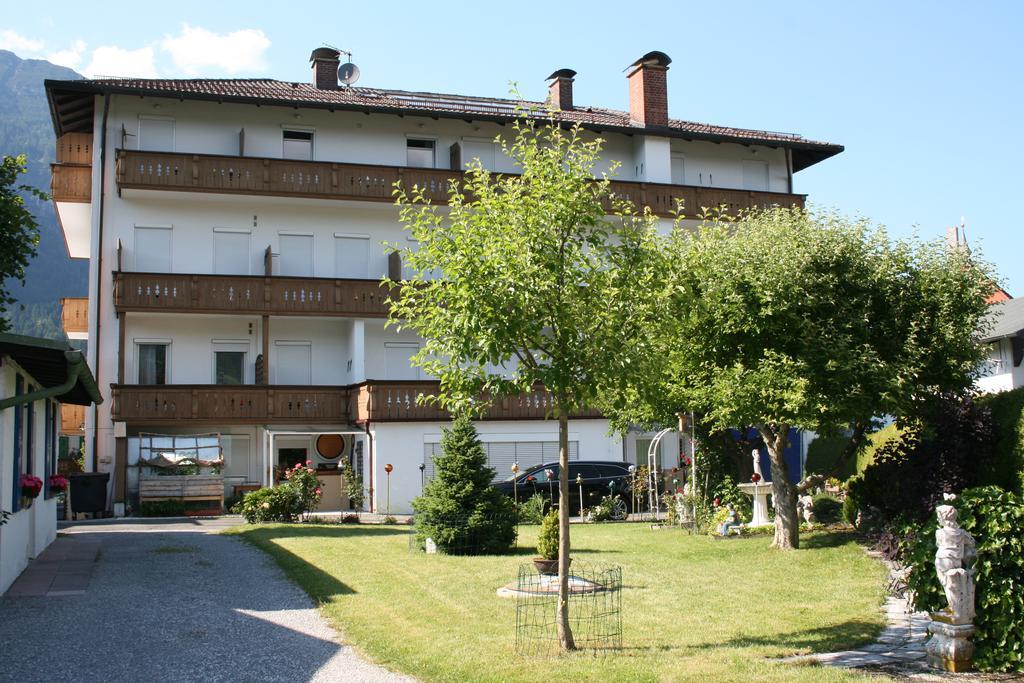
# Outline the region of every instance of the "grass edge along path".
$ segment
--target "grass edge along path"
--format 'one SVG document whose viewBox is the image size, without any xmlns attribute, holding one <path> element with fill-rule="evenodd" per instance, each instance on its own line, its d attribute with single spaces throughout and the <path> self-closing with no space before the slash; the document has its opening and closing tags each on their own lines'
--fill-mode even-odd
<svg viewBox="0 0 1024 683">
<path fill-rule="evenodd" d="M 356 525 L 275 525 L 242 526 L 226 531 L 268 553 L 290 578 L 306 591 L 346 641 L 375 663 L 426 680 L 522 681 L 575 680 L 849 681 L 868 678 L 846 671 L 771 661 L 784 656 L 845 649 L 872 642 L 885 623 L 881 610 L 886 568 L 865 554 L 851 533 L 831 532 L 806 533 L 800 550 L 784 553 L 768 549 L 769 537 L 736 538 L 722 541 L 669 529 L 655 531 L 642 524 L 573 525 L 573 557 L 579 561 L 615 564 L 623 567 L 623 650 L 610 653 L 581 652 L 559 657 L 527 659 L 515 654 L 515 602 L 495 596 L 495 589 L 515 578 L 518 566 L 533 557 L 537 527 L 521 527 L 519 549 L 514 555 L 473 557 L 430 556 L 408 550 L 408 527 Z"/>
</svg>

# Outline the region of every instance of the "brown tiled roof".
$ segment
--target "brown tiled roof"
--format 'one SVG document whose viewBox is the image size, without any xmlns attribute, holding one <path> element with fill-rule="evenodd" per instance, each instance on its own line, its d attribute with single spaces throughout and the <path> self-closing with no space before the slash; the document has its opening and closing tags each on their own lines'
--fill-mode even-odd
<svg viewBox="0 0 1024 683">
<path fill-rule="evenodd" d="M 287 82 L 270 79 L 145 79 L 130 78 L 71 81 L 47 81 L 46 86 L 53 106 L 54 94 L 90 93 L 134 94 L 220 101 L 235 101 L 278 105 L 385 112 L 508 121 L 523 115 L 522 106 L 535 108 L 537 117 L 548 116 L 543 103 L 506 99 L 353 87 L 330 90 L 319 89 L 308 83 Z M 646 132 L 666 136 L 788 147 L 802 152 L 800 159 L 794 158 L 795 171 L 842 151 L 843 146 L 807 139 L 798 135 L 670 119 L 668 126 L 644 128 L 631 122 L 628 112 L 595 107 L 578 107 L 556 113 L 556 118 L 569 123 L 579 123 L 589 128 Z M 65 132 L 58 108 L 53 109 L 58 134 Z"/>
</svg>

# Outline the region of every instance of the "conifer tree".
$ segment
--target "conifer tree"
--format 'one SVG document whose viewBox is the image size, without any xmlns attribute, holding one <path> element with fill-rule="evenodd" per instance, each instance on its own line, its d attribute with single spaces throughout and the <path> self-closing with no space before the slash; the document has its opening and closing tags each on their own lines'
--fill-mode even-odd
<svg viewBox="0 0 1024 683">
<path fill-rule="evenodd" d="M 425 487 L 422 495 L 413 501 L 418 542 L 423 547 L 428 537 L 434 541 L 440 551 L 452 554 L 493 554 L 507 551 L 515 539 L 515 522 L 512 501 L 491 486 L 496 472 L 487 465 L 487 457 L 471 418 L 466 414 L 455 419 L 451 427 L 444 430 L 441 444 L 442 454 L 434 459 L 434 477 Z"/>
</svg>

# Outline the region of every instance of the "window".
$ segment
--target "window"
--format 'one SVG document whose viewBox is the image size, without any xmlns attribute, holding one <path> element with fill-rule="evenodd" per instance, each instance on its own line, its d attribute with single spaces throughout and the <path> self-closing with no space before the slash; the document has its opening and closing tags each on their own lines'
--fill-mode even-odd
<svg viewBox="0 0 1024 683">
<path fill-rule="evenodd" d="M 276 360 L 275 367 L 275 383 L 285 385 L 311 385 L 311 343 L 307 341 L 280 341 L 275 343 Z"/>
<path fill-rule="evenodd" d="M 285 159 L 302 160 L 313 160 L 313 131 L 287 130 L 283 130 L 283 136 L 282 157 Z"/>
<path fill-rule="evenodd" d="M 369 236 L 359 235 L 349 235 L 335 234 L 335 276 L 341 278 L 369 278 Z"/>
<path fill-rule="evenodd" d="M 768 163 L 764 161 L 743 160 L 742 164 L 743 180 L 743 189 L 754 191 L 768 191 Z"/>
<path fill-rule="evenodd" d="M 419 349 L 419 345 L 415 343 L 385 343 L 385 350 L 386 373 L 387 379 L 398 380 L 411 380 L 420 379 L 419 368 L 412 365 L 411 358 Z"/>
<path fill-rule="evenodd" d="M 634 463 L 639 466 L 648 466 L 648 454 L 653 438 L 638 438 L 635 443 L 635 454 Z M 661 456 L 663 443 L 659 442 L 655 456 L 656 467 L 661 468 Z"/>
<path fill-rule="evenodd" d="M 134 231 L 135 253 L 135 269 L 139 272 L 167 273 L 171 271 L 171 245 L 172 230 L 169 226 L 153 227 L 136 226 Z"/>
<path fill-rule="evenodd" d="M 243 478 L 247 481 L 259 481 L 259 464 L 250 457 L 250 437 L 243 435 L 221 435 L 221 443 L 223 448 L 225 461 L 225 476 L 230 477 L 238 477 Z"/>
<path fill-rule="evenodd" d="M 671 183 L 679 185 L 686 184 L 685 175 L 685 157 L 681 154 L 673 153 L 671 156 Z"/>
<path fill-rule="evenodd" d="M 435 141 L 430 139 L 419 139 L 409 138 L 407 141 L 407 166 L 421 168 L 435 168 Z"/>
<path fill-rule="evenodd" d="M 309 277 L 313 275 L 313 235 L 308 235 L 282 233 L 279 237 L 279 274 L 285 276 L 296 276 Z"/>
<path fill-rule="evenodd" d="M 221 385 L 233 385 L 244 384 L 245 352 L 228 350 L 224 351 L 218 350 L 214 352 L 215 358 L 215 383 Z"/>
<path fill-rule="evenodd" d="M 136 343 L 138 363 L 138 383 L 144 385 L 162 385 L 167 383 L 167 352 L 169 344 L 165 342 L 154 343 L 150 342 Z"/>
<path fill-rule="evenodd" d="M 175 124 L 174 119 L 163 117 L 150 117 L 140 116 L 139 123 L 138 150 L 171 152 L 175 151 Z"/>
<path fill-rule="evenodd" d="M 214 228 L 213 243 L 213 254 L 214 274 L 227 274 L 246 275 L 250 274 L 250 232 L 248 231 Z"/>
</svg>

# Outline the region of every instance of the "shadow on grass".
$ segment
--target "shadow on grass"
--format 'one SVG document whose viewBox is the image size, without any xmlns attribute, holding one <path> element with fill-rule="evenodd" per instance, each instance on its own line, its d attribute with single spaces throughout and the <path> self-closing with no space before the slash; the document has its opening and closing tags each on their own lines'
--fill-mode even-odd
<svg viewBox="0 0 1024 683">
<path fill-rule="evenodd" d="M 795 631 L 788 633 L 776 633 L 761 635 L 745 635 L 717 642 L 695 644 L 695 648 L 743 648 L 763 646 L 771 646 L 796 651 L 805 650 L 816 653 L 842 650 L 873 642 L 882 628 L 878 623 L 854 620 L 825 627 Z"/>
<path fill-rule="evenodd" d="M 856 535 L 849 531 L 828 531 L 826 532 L 816 532 L 801 538 L 801 548 L 808 549 L 812 549 L 833 548 L 843 546 L 856 540 Z"/>
</svg>

